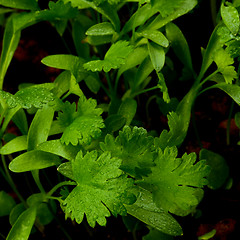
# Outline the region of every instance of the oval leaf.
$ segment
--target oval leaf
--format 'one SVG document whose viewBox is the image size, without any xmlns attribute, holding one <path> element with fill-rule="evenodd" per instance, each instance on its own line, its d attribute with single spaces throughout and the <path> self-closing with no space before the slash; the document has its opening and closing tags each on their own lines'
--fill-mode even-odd
<svg viewBox="0 0 240 240">
<path fill-rule="evenodd" d="M 229 30 L 235 35 L 238 33 L 240 24 L 239 17 L 239 15 L 237 9 L 229 3 L 229 5 L 228 6 L 224 6 L 224 4 L 221 5 L 221 14 L 223 21 Z"/>
<path fill-rule="evenodd" d="M 22 154 L 11 161 L 9 165 L 9 169 L 14 172 L 23 172 L 35 170 L 39 169 L 43 169 L 49 167 L 60 164 L 60 159 L 56 155 L 38 150 L 33 150 Z"/>
<path fill-rule="evenodd" d="M 164 47 L 168 47 L 169 46 L 169 42 L 167 38 L 165 37 L 163 33 L 157 30 L 147 30 L 145 31 L 140 33 L 140 35 L 154 42 L 159 45 Z"/>
<path fill-rule="evenodd" d="M 149 53 L 151 60 L 152 63 L 154 68 L 157 72 L 161 71 L 162 67 L 163 68 L 165 61 L 165 54 L 164 49 L 160 46 L 154 43 L 152 43 L 148 42 L 148 47 Z"/>
<path fill-rule="evenodd" d="M 111 23 L 107 22 L 104 22 L 97 24 L 91 27 L 87 30 L 86 35 L 91 36 L 99 36 L 112 35 L 116 32 L 115 31 Z"/>
<path fill-rule="evenodd" d="M 34 207 L 32 207 L 23 212 L 19 217 L 13 226 L 9 233 L 7 237 L 7 240 L 17 240 L 15 239 L 22 240 L 26 240 L 28 239 L 31 232 L 31 230 L 35 221 L 36 215 L 36 210 L 38 210 Z"/>
<path fill-rule="evenodd" d="M 15 138 L 3 146 L 0 150 L 0 154 L 6 155 L 7 154 L 11 154 L 15 152 L 22 151 L 27 149 L 27 136 L 25 135 L 21 136 L 19 136 Z"/>
</svg>

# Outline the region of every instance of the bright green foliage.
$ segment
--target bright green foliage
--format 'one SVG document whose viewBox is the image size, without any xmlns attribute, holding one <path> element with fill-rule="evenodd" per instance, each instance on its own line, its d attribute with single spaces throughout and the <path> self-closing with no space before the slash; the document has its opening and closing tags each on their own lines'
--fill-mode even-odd
<svg viewBox="0 0 240 240">
<path fill-rule="evenodd" d="M 68 214 L 79 223 L 81 223 L 85 214 L 88 222 L 90 226 L 94 227 L 97 221 L 100 226 L 106 225 L 106 217 L 110 216 L 110 211 L 114 216 L 121 215 L 126 215 L 127 213 L 126 209 L 123 204 L 132 204 L 135 200 L 135 196 L 127 190 L 133 186 L 133 181 L 126 176 L 119 168 L 121 164 L 121 160 L 112 156 L 108 151 L 99 156 L 96 150 L 88 153 L 84 156 L 81 150 L 74 161 L 72 161 L 72 168 L 74 179 L 78 184 L 64 201 L 63 205 L 66 213 Z"/>
<path fill-rule="evenodd" d="M 125 126 L 122 131 L 119 132 L 119 136 L 115 138 L 111 135 L 106 135 L 105 142 L 100 144 L 101 149 L 104 151 L 110 151 L 113 157 L 116 157 L 122 159 L 121 169 L 131 175 L 136 177 L 140 177 L 149 173 L 150 171 L 150 167 L 153 166 L 154 153 L 153 152 L 153 138 L 147 135 L 147 131 L 142 128 L 134 127 L 132 130 L 129 126 Z"/>
<path fill-rule="evenodd" d="M 199 193 L 201 196 L 202 192 L 201 188 L 208 183 L 205 178 L 209 172 L 209 168 L 203 160 L 195 164 L 196 158 L 196 154 L 192 153 L 188 155 L 184 154 L 182 158 L 177 158 L 178 151 L 176 147 L 168 147 L 163 151 L 159 148 L 158 156 L 155 160 L 156 167 L 151 168 L 152 172 L 147 177 L 143 177 L 143 180 L 139 181 L 139 184 L 153 193 L 153 199 L 157 206 L 164 209 L 166 211 L 177 214 L 185 215 L 183 212 L 188 213 L 191 208 L 199 203 Z"/>
<path fill-rule="evenodd" d="M 82 144 L 90 144 L 92 138 L 97 138 L 101 135 L 101 130 L 104 126 L 102 117 L 100 116 L 102 112 L 102 108 L 96 108 L 97 104 L 95 99 L 87 99 L 84 97 L 79 98 L 77 109 L 75 103 L 71 104 L 68 102 L 65 103 L 59 113 L 58 118 L 59 124 L 66 128 L 65 129 L 61 138 L 62 143 L 76 145 L 79 143 Z"/>
<path fill-rule="evenodd" d="M 0 0 L 0 5 L 2 5 L 6 7 L 16 8 L 20 9 L 29 10 L 38 10 L 39 8 L 36 0 Z"/>
<path fill-rule="evenodd" d="M 160 0 L 151 0 L 153 7 L 157 8 L 162 16 L 162 17 L 166 17 L 174 12 L 177 8 L 181 7 L 181 6 L 184 1 L 185 0 L 171 0 L 173 1 L 164 0 L 158 1 Z"/>
<path fill-rule="evenodd" d="M 7 237 L 7 240 L 13 240 L 17 239 L 21 240 L 25 240 L 29 239 L 29 236 L 31 232 L 31 230 L 35 221 L 37 211 L 36 207 L 31 207 L 24 211 L 19 217 L 13 226 Z"/>
<path fill-rule="evenodd" d="M 232 33 L 232 34 L 237 35 L 237 34 L 239 30 L 240 25 L 239 14 L 237 10 L 230 2 L 226 2 L 226 4 L 229 6 L 224 6 L 224 4 L 222 4 L 220 10 L 221 8 L 221 15 L 224 23 Z"/>
<path fill-rule="evenodd" d="M 178 138 L 181 138 L 182 134 L 181 121 L 181 119 L 178 114 L 174 112 L 170 112 L 167 117 L 168 117 L 168 120 L 169 130 L 168 132 L 165 128 L 162 132 L 159 138 L 155 138 L 155 145 L 163 150 L 168 146 L 173 146 L 178 145 L 179 141 Z"/>
<path fill-rule="evenodd" d="M 112 69 L 116 69 L 118 68 L 125 63 L 125 60 L 132 51 L 133 50 L 132 46 L 129 45 L 129 42 L 125 41 L 118 41 L 117 43 L 113 44 L 107 52 L 104 58 L 104 60 L 96 60 L 88 62 L 83 65 L 85 69 L 95 72 L 105 70 L 103 71 L 108 72 Z"/>
<path fill-rule="evenodd" d="M 237 78 L 237 73 L 234 68 L 234 66 L 231 66 L 234 62 L 233 58 L 231 58 L 230 54 L 225 50 L 221 48 L 217 51 L 216 51 L 214 56 L 214 60 L 216 63 L 218 67 L 218 69 L 222 74 L 226 82 L 227 83 L 231 84 L 233 80 Z"/>
<path fill-rule="evenodd" d="M 106 1 L 107 2 L 110 4 L 118 4 L 118 3 L 122 1 L 120 0 L 93 0 L 94 3 L 98 5 L 103 3 L 103 5 Z"/>
<path fill-rule="evenodd" d="M 9 108 L 13 108 L 19 105 L 23 108 L 28 109 L 32 107 L 33 106 L 37 108 L 42 108 L 44 104 L 46 104 L 53 101 L 54 100 L 54 96 L 50 91 L 50 90 L 44 87 L 39 86 L 31 87 L 25 88 L 19 91 L 14 95 L 11 94 L 7 92 L 5 92 L 1 90 L 0 92 L 0 96 L 1 100 L 0 101 L 5 101 Z"/>
<path fill-rule="evenodd" d="M 51 15 L 55 15 L 56 19 L 58 17 L 63 18 L 63 17 L 68 19 L 71 18 L 75 17 L 78 13 L 78 12 L 77 8 L 74 8 L 72 7 L 70 2 L 64 4 L 64 2 L 60 0 L 55 3 L 52 1 L 49 2 L 49 10 L 51 11 Z"/>
</svg>

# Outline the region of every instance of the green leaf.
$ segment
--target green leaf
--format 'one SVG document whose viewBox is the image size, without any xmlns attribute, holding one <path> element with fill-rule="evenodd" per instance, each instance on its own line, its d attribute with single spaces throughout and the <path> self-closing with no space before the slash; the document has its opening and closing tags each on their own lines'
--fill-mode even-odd
<svg viewBox="0 0 240 240">
<path fill-rule="evenodd" d="M 222 74 L 226 82 L 227 83 L 231 84 L 233 80 L 237 78 L 237 73 L 234 68 L 234 66 L 228 66 L 234 63 L 234 61 L 233 59 L 227 51 L 222 48 L 215 52 L 214 56 L 214 60 L 216 63 L 218 67 L 218 69 Z"/>
<path fill-rule="evenodd" d="M 193 9 L 197 4 L 197 0 L 176 0 L 172 1 L 162 0 L 163 1 L 154 0 L 155 4 L 152 7 L 157 10 L 159 10 L 161 14 L 156 17 L 147 27 L 146 29 L 149 30 L 155 30 L 159 29 L 164 26 L 168 23 L 173 21 L 175 19 L 187 13 Z"/>
<path fill-rule="evenodd" d="M 173 23 L 168 23 L 166 26 L 166 34 L 168 39 L 171 43 L 171 47 L 172 47 L 175 53 L 181 62 L 193 73 L 193 69 L 191 55 L 189 47 L 187 42 L 183 34 L 179 28 Z"/>
<path fill-rule="evenodd" d="M 46 57 L 41 60 L 41 62 L 47 66 L 52 67 L 59 69 L 69 70 L 74 75 L 78 82 L 85 78 L 88 74 L 86 70 L 83 67 L 83 65 L 86 61 L 82 58 L 73 55 L 67 54 L 59 54 L 55 55 L 51 55 Z"/>
<path fill-rule="evenodd" d="M 129 214 L 135 217 L 150 226 L 162 232 L 173 236 L 177 236 L 182 235 L 182 231 L 181 227 L 177 221 L 168 213 L 162 209 L 157 207 L 155 203 L 153 202 L 152 193 L 146 190 L 139 187 L 135 189 L 140 192 L 136 202 L 132 205 L 128 206 L 126 206 L 128 213 Z"/>
<path fill-rule="evenodd" d="M 203 235 L 198 237 L 198 240 L 207 240 L 212 239 L 215 235 L 217 231 L 215 230 L 217 229 L 213 229 L 213 230 Z"/>
<path fill-rule="evenodd" d="M 76 220 L 77 223 L 81 223 L 85 214 L 88 222 L 91 227 L 95 226 L 96 222 L 102 226 L 106 226 L 106 217 L 110 216 L 110 211 L 114 216 L 121 215 L 126 215 L 127 211 L 123 204 L 132 204 L 135 200 L 135 196 L 127 191 L 132 187 L 133 183 L 132 179 L 127 178 L 127 175 L 123 175 L 122 171 L 119 168 L 121 164 L 121 160 L 110 156 L 110 153 L 104 153 L 98 157 L 97 151 L 88 152 L 84 157 L 81 150 L 74 161 L 72 161 L 72 167 L 74 178 L 78 185 L 72 191 L 64 201 L 65 208 L 64 211 L 71 216 L 71 218 Z"/>
<path fill-rule="evenodd" d="M 132 87 L 132 91 L 135 92 L 146 79 L 154 69 L 152 62 L 149 56 L 145 58 L 145 59 L 138 68 L 137 72 L 134 79 L 133 86 L 130 87 Z"/>
<path fill-rule="evenodd" d="M 5 155 L 14 153 L 20 151 L 27 150 L 27 136 L 25 135 L 21 136 L 19 136 L 15 138 L 3 146 L 0 150 L 0 154 L 1 154 Z"/>
<path fill-rule="evenodd" d="M 14 207 L 16 204 L 13 198 L 4 191 L 0 191 L 0 217 L 9 215 L 11 211 Z"/>
<path fill-rule="evenodd" d="M 116 157 L 122 160 L 121 169 L 131 175 L 134 176 L 140 177 L 149 173 L 150 171 L 150 167 L 153 166 L 153 162 L 154 156 L 152 146 L 153 148 L 153 138 L 147 135 L 147 131 L 142 128 L 134 127 L 132 130 L 129 126 L 125 126 L 122 131 L 119 132 L 119 136 L 114 139 L 114 137 L 110 135 L 106 135 L 104 143 L 100 143 L 100 146 L 103 151 L 110 151 L 113 157 Z"/>
<path fill-rule="evenodd" d="M 17 111 L 15 115 L 13 116 L 12 120 L 14 123 L 16 125 L 23 135 L 27 135 L 28 129 L 28 125 L 27 118 L 26 114 L 23 109 L 19 109 L 21 110 Z"/>
<path fill-rule="evenodd" d="M 162 17 L 164 18 L 173 13 L 179 8 L 181 8 L 184 1 L 185 0 L 171 0 L 173 1 L 163 0 L 160 1 L 156 0 L 152 0 L 151 3 L 153 6 L 153 7 L 157 8 L 160 12 Z"/>
<path fill-rule="evenodd" d="M 239 15 L 237 10 L 231 3 L 227 2 L 228 6 L 224 6 L 224 4 L 222 4 L 220 9 L 221 15 L 222 18 L 224 23 L 232 33 L 232 34 L 237 35 L 237 34 L 239 30 L 240 24 Z"/>
<path fill-rule="evenodd" d="M 137 103 L 134 99 L 128 98 L 124 100 L 120 106 L 118 112 L 118 114 L 122 116 L 126 119 L 126 123 L 124 124 L 129 125 L 130 125 L 136 113 L 137 107 Z"/>
<path fill-rule="evenodd" d="M 6 24 L 4 32 L 3 39 L 2 49 L 0 61 L 0 89 L 2 89 L 3 85 L 4 78 L 12 58 L 17 47 L 20 39 L 20 35 L 21 35 L 20 31 L 14 31 L 13 20 L 14 14 L 13 17 L 9 17 Z"/>
<path fill-rule="evenodd" d="M 17 8 L 17 9 L 30 10 L 34 11 L 35 10 L 39 10 L 39 8 L 38 4 L 36 0 L 0 0 L 0 4 L 6 7 Z"/>
<path fill-rule="evenodd" d="M 239 106 L 240 104 L 240 96 L 239 94 L 240 90 L 240 86 L 239 86 L 235 84 L 219 83 L 220 84 L 216 84 L 208 88 L 208 89 L 217 88 L 221 89 L 222 90 L 228 94 Z"/>
<path fill-rule="evenodd" d="M 196 154 L 194 153 L 188 154 L 190 155 L 184 154 L 181 158 L 177 158 L 178 151 L 176 147 L 166 147 L 163 152 L 160 148 L 158 151 L 158 157 L 154 160 L 156 166 L 151 168 L 152 172 L 146 177 L 142 177 L 144 178 L 137 183 L 153 193 L 153 199 L 158 207 L 175 214 L 179 215 L 184 215 L 189 214 L 189 211 L 199 203 L 199 192 L 202 195 L 203 190 L 199 189 L 208 183 L 205 178 L 209 173 L 210 170 L 209 167 L 204 160 L 197 162 L 199 163 L 194 164 L 196 160 Z"/>
<path fill-rule="evenodd" d="M 77 7 L 80 9 L 93 8 L 93 9 L 101 14 L 105 17 L 110 20 L 117 32 L 120 28 L 120 21 L 117 12 L 109 3 L 105 2 L 101 4 L 98 5 L 93 2 L 91 2 L 87 0 L 64 0 L 64 2 L 71 2 L 71 3 L 73 7 Z"/>
<path fill-rule="evenodd" d="M 58 172 L 59 172 L 66 177 L 71 179 L 74 180 L 74 177 L 72 167 L 72 163 L 70 162 L 67 162 L 63 163 L 57 168 Z"/>
<path fill-rule="evenodd" d="M 107 133 L 111 133 L 117 131 L 122 128 L 125 124 L 126 122 L 126 118 L 121 115 L 117 114 L 114 114 L 110 115 L 105 119 L 104 124 L 105 124 Z"/>
<path fill-rule="evenodd" d="M 119 79 L 121 75 L 121 74 L 130 69 L 135 67 L 143 62 L 143 60 L 147 57 L 148 53 L 146 46 L 142 46 L 135 48 L 128 56 L 125 61 L 125 64 L 124 64 L 119 68 L 117 78 Z"/>
<path fill-rule="evenodd" d="M 59 112 L 58 118 L 59 124 L 66 128 L 65 129 L 61 138 L 62 143 L 76 145 L 79 143 L 82 144 L 90 144 L 92 139 L 95 139 L 99 137 L 101 133 L 101 130 L 104 126 L 102 116 L 101 118 L 102 109 L 96 108 L 97 104 L 95 99 L 88 99 L 88 100 L 84 97 L 80 97 L 78 103 L 77 112 L 75 103 L 71 104 L 67 102 L 63 107 L 62 112 Z"/>
<path fill-rule="evenodd" d="M 103 71 L 108 72 L 112 69 L 116 69 L 118 68 L 125 63 L 125 59 L 126 59 L 133 49 L 132 46 L 129 45 L 129 42 L 125 41 L 118 41 L 110 47 L 106 54 L 104 58 L 104 60 L 97 60 L 88 62 L 83 65 L 85 69 L 95 72 L 105 70 Z"/>
<path fill-rule="evenodd" d="M 151 61 L 155 70 L 158 72 L 160 72 L 164 65 L 165 61 L 165 54 L 164 49 L 160 46 L 154 43 L 148 42 L 148 49 Z"/>
<path fill-rule="evenodd" d="M 229 175 L 229 168 L 225 160 L 222 156 L 218 154 L 213 152 L 206 149 L 202 149 L 200 152 L 200 159 L 206 160 L 208 165 L 211 167 L 211 171 L 209 175 L 207 177 L 208 183 L 208 187 L 212 189 L 217 189 L 221 187 L 226 181 Z"/>
<path fill-rule="evenodd" d="M 144 37 L 152 41 L 161 46 L 165 47 L 165 48 L 169 46 L 169 42 L 167 38 L 165 37 L 163 33 L 157 30 L 152 30 L 154 31 L 148 30 L 146 30 L 141 32 L 140 31 L 139 35 Z"/>
<path fill-rule="evenodd" d="M 34 117 L 30 126 L 27 138 L 28 147 L 28 151 L 36 149 L 38 145 L 39 144 L 43 142 L 47 141 L 47 140 L 51 126 L 53 120 L 54 114 L 54 110 L 52 107 L 46 106 L 41 109 L 38 110 Z"/>
<path fill-rule="evenodd" d="M 59 159 L 56 155 L 38 150 L 33 150 L 24 153 L 15 158 L 11 161 L 9 165 L 9 169 L 14 172 L 23 172 L 46 168 L 60 164 L 60 160 Z"/>
<path fill-rule="evenodd" d="M 107 22 L 101 22 L 103 23 L 99 23 L 95 25 L 94 25 L 87 30 L 86 35 L 91 36 L 97 36 L 112 35 L 116 32 L 115 31 L 111 23 Z"/>
<path fill-rule="evenodd" d="M 17 240 L 15 239 L 22 240 L 26 240 L 28 239 L 31 232 L 31 230 L 35 221 L 36 215 L 37 210 L 36 207 L 31 207 L 33 208 L 29 208 L 22 213 L 17 220 L 10 231 L 7 237 L 7 240 Z"/>
<path fill-rule="evenodd" d="M 76 156 L 79 151 L 80 149 L 81 151 L 81 147 L 77 146 L 78 147 L 73 146 L 70 144 L 68 145 L 62 144 L 60 140 L 58 138 L 57 140 L 53 140 L 47 141 L 42 143 L 37 146 L 37 150 L 41 150 L 42 151 L 51 153 L 62 157 L 68 160 L 72 160 L 75 159 Z"/>
<path fill-rule="evenodd" d="M 150 229 L 149 235 L 148 233 L 147 235 L 143 237 L 143 240 L 174 240 L 174 238 L 172 236 L 168 235 L 165 234 L 155 229 Z"/>
</svg>

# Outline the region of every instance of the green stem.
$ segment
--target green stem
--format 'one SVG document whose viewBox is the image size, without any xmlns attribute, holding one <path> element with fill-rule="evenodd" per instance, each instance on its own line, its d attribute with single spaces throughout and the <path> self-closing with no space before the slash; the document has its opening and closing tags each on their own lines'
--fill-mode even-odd
<svg viewBox="0 0 240 240">
<path fill-rule="evenodd" d="M 134 94 L 132 95 L 135 97 L 139 95 L 147 92 L 150 91 L 157 89 L 159 89 L 159 86 L 155 86 L 155 87 L 150 88 L 142 90 L 142 91 L 137 92 Z"/>
<path fill-rule="evenodd" d="M 63 181 L 65 182 L 61 182 L 54 186 L 47 194 L 49 196 L 50 196 L 59 188 L 66 185 L 76 185 L 76 183 L 75 182 L 67 181 Z"/>
<path fill-rule="evenodd" d="M 216 0 L 211 0 L 210 3 L 211 11 L 212 21 L 215 28 L 216 25 L 217 13 L 216 4 Z"/>
<path fill-rule="evenodd" d="M 231 121 L 232 116 L 233 112 L 234 105 L 234 101 L 232 101 L 230 109 L 227 123 L 226 136 L 226 143 L 229 147 L 230 143 L 230 135 Z"/>
<path fill-rule="evenodd" d="M 108 73 L 106 72 L 105 74 L 107 81 L 109 87 L 110 93 L 113 93 L 113 89 L 112 85 L 111 80 Z"/>
<path fill-rule="evenodd" d="M 35 170 L 31 171 L 31 172 L 35 182 L 41 193 L 45 193 L 45 191 L 41 183 L 39 176 L 39 170 Z"/>
<path fill-rule="evenodd" d="M 200 86 L 201 86 L 209 80 L 220 71 L 218 70 L 216 70 L 208 76 L 203 80 L 201 81 Z"/>
<path fill-rule="evenodd" d="M 4 169 L 4 172 L 0 167 L 0 172 L 1 172 L 3 176 L 11 187 L 16 194 L 19 200 L 23 203 L 26 208 L 28 207 L 28 206 L 24 199 L 21 195 L 17 189 L 13 180 L 9 172 L 6 162 L 4 155 L 1 155 L 1 158 Z"/>
</svg>

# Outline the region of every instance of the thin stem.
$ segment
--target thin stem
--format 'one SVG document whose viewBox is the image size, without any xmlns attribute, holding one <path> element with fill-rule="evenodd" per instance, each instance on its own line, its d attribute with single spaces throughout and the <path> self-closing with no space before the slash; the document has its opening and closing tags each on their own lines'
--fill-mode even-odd
<svg viewBox="0 0 240 240">
<path fill-rule="evenodd" d="M 209 80 L 220 71 L 218 70 L 216 70 L 208 76 L 203 80 L 202 81 L 200 84 L 200 86 L 201 86 Z"/>
<path fill-rule="evenodd" d="M 212 20 L 214 27 L 216 26 L 217 12 L 216 4 L 216 0 L 211 0 L 210 2 L 211 12 Z"/>
<path fill-rule="evenodd" d="M 105 74 L 107 81 L 109 87 L 110 93 L 113 93 L 113 89 L 110 77 L 108 73 L 106 72 Z"/>
<path fill-rule="evenodd" d="M 65 182 L 61 182 L 54 186 L 47 194 L 49 196 L 50 196 L 59 188 L 66 185 L 76 185 L 76 183 L 75 182 L 67 181 L 63 181 Z"/>
<path fill-rule="evenodd" d="M 232 101 L 230 108 L 228 119 L 227 123 L 226 136 L 226 144 L 229 145 L 230 145 L 230 135 L 231 121 L 232 116 L 233 112 L 234 105 L 234 101 Z"/>
<path fill-rule="evenodd" d="M 134 98 L 135 97 L 139 95 L 147 92 L 150 91 L 157 89 L 159 89 L 159 86 L 156 86 L 151 88 L 145 89 L 134 94 Z"/>
<path fill-rule="evenodd" d="M 2 169 L 0 167 L 0 170 L 3 176 L 9 184 L 13 190 L 16 194 L 19 199 L 24 205 L 27 208 L 28 207 L 27 204 L 24 199 L 21 195 L 17 189 L 13 180 L 9 172 L 6 162 L 4 155 L 1 155 L 1 158 L 5 173 L 4 173 Z"/>
<path fill-rule="evenodd" d="M 41 183 L 39 176 L 39 170 L 35 170 L 31 171 L 31 172 L 35 182 L 41 193 L 45 193 L 45 191 Z"/>
</svg>

